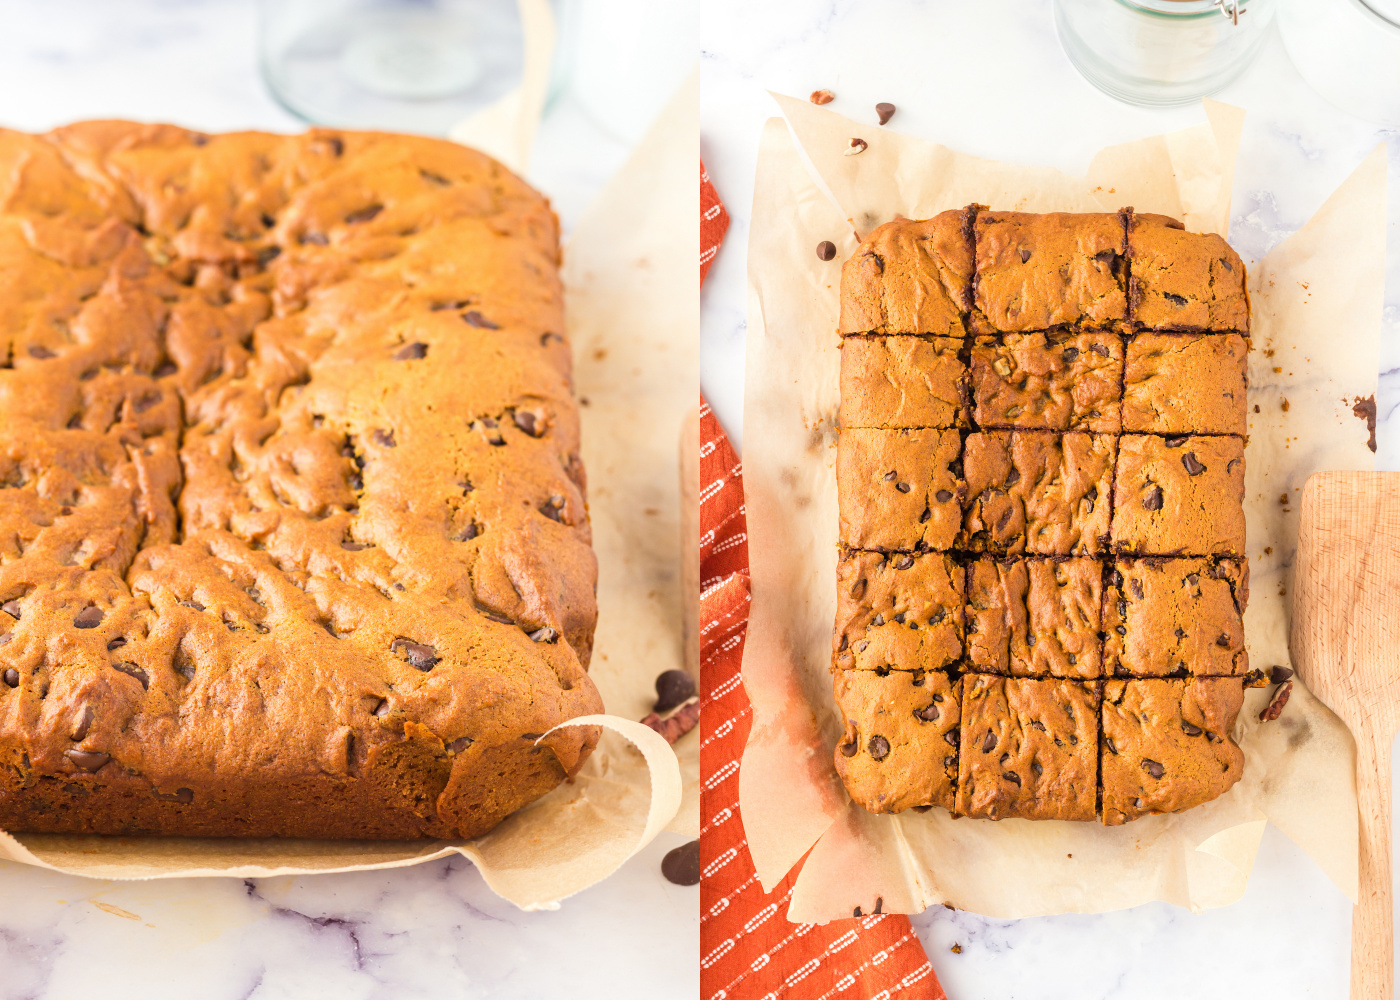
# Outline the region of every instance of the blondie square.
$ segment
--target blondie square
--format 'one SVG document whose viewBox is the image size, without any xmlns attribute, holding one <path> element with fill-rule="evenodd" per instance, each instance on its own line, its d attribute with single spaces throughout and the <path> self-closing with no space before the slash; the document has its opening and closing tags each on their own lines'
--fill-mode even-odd
<svg viewBox="0 0 1400 1000">
<path fill-rule="evenodd" d="M 971 377 L 975 422 L 982 428 L 1030 428 L 1115 433 L 1120 430 L 1119 403 L 1122 393 L 1123 354 L 1122 341 L 1116 334 L 1067 332 L 1008 334 L 1003 338 L 979 337 L 971 353 Z"/>
<path fill-rule="evenodd" d="M 1240 258 L 1220 235 L 1188 232 L 1179 221 L 1161 215 L 1132 215 L 1128 228 L 1128 251 L 1131 273 L 1129 292 L 1130 315 L 1134 329 L 1193 331 L 1249 331 L 1249 306 L 1245 280 L 1245 268 Z"/>
<path fill-rule="evenodd" d="M 950 681 L 947 674 L 898 671 L 883 674 L 870 671 L 838 671 L 834 679 L 835 700 L 843 715 L 844 731 L 834 755 L 836 769 L 853 800 L 873 813 L 892 813 L 915 807 L 938 805 L 951 810 L 955 805 L 958 764 L 961 681 Z"/>
<path fill-rule="evenodd" d="M 901 551 L 950 548 L 958 533 L 963 487 L 954 470 L 962 448 L 958 430 L 884 430 L 859 428 L 841 431 L 838 444 L 837 477 L 841 540 L 850 548 Z"/>
<path fill-rule="evenodd" d="M 970 308 L 969 288 L 972 277 L 972 254 L 969 230 L 970 211 L 965 209 L 945 212 L 926 221 L 896 220 L 876 228 L 842 268 L 839 330 L 842 335 L 867 333 L 914 334 L 961 337 L 965 331 L 962 315 Z"/>
<path fill-rule="evenodd" d="M 1091 558 L 1027 558 L 1000 560 L 985 556 L 970 563 L 967 570 L 967 658 L 978 670 L 1015 676 L 1090 679 L 1100 677 L 1102 664 L 1100 633 L 1103 584 L 1102 562 Z"/>
<path fill-rule="evenodd" d="M 1102 331 L 1121 328 L 1127 317 L 1124 262 L 1125 244 L 1124 221 L 1116 214 L 1039 214 L 983 211 L 975 218 L 976 270 L 973 323 L 975 333 L 1035 331 L 1067 324 Z"/>
<path fill-rule="evenodd" d="M 967 426 L 966 391 L 966 366 L 958 354 L 963 342 L 950 338 L 924 338 L 908 336 L 851 336 L 843 339 L 841 349 L 840 423 L 842 428 L 946 428 Z"/>
<path fill-rule="evenodd" d="M 1128 343 L 1123 389 L 1122 424 L 1124 431 L 1169 434 L 1247 434 L 1246 412 L 1247 342 L 1238 334 L 1205 335 L 1140 333 Z"/>
<path fill-rule="evenodd" d="M 1117 441 L 1113 436 L 1073 432 L 1061 434 L 1036 431 L 992 431 L 969 434 L 962 459 L 967 498 L 961 540 L 962 547 L 978 551 L 1056 555 L 1095 554 L 1103 549 L 1109 533 L 1110 517 L 1109 502 Z"/>
<path fill-rule="evenodd" d="M 1248 669 L 1242 622 L 1248 587 L 1247 562 L 1239 559 L 1146 559 L 1116 560 L 1104 603 L 1107 636 L 1105 644 L 1106 673 L 1117 676 L 1147 677 L 1243 675 Z"/>
<path fill-rule="evenodd" d="M 1125 435 L 1119 441 L 1119 457 L 1115 483 L 1112 539 L 1115 552 L 1148 555 L 1244 555 L 1245 521 L 1242 506 L 1244 482 L 1243 439 L 1236 437 Z"/>
<path fill-rule="evenodd" d="M 1102 821 L 1108 825 L 1119 825 L 1144 815 L 1176 812 L 1210 801 L 1229 789 L 1242 776 L 1243 754 L 1230 735 L 1243 701 L 1243 678 L 1222 678 L 1116 680 L 1106 681 L 1102 713 Z"/>
<path fill-rule="evenodd" d="M 1092 820 L 1096 815 L 1098 748 L 1098 693 L 1094 685 L 1059 679 L 1042 680 L 968 674 L 963 677 L 961 744 L 956 812 L 962 815 L 991 819 L 1015 817 L 1033 819 Z"/>
<path fill-rule="evenodd" d="M 838 599 L 834 658 L 838 670 L 936 670 L 961 658 L 963 625 L 961 610 L 964 598 L 964 569 L 945 554 L 852 552 L 838 565 Z"/>
</svg>

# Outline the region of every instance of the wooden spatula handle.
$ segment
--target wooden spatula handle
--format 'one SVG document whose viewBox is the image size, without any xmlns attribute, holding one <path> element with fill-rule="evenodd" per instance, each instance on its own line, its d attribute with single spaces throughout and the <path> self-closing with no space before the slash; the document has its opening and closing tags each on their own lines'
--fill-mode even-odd
<svg viewBox="0 0 1400 1000">
<path fill-rule="evenodd" d="M 1393 993 L 1392 854 L 1390 795 L 1391 781 L 1391 741 L 1369 727 L 1354 732 L 1357 746 L 1357 786 L 1360 826 L 1359 881 L 1360 894 L 1353 916 L 1351 983 L 1351 1000 L 1391 1000 Z"/>
</svg>

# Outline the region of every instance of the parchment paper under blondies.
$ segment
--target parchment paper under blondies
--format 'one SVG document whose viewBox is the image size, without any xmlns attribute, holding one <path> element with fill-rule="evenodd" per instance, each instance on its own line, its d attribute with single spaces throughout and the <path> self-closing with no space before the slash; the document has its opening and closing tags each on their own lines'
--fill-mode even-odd
<svg viewBox="0 0 1400 1000">
<path fill-rule="evenodd" d="M 786 117 L 768 122 L 761 145 L 749 250 L 750 295 L 744 457 L 753 598 L 742 675 L 754 708 L 753 730 L 742 762 L 740 798 L 748 841 L 762 885 L 770 889 L 810 850 L 792 895 L 792 921 L 825 921 L 863 911 L 916 912 L 939 902 L 997 917 L 1112 910 L 1160 898 L 1196 910 L 1228 904 L 1243 893 L 1266 822 L 1282 828 L 1354 899 L 1357 891 L 1357 832 L 1353 742 L 1344 725 L 1298 682 L 1280 719 L 1259 723 L 1271 689 L 1250 690 L 1233 735 L 1247 754 L 1244 776 L 1227 794 L 1196 809 L 1110 828 L 1093 822 L 953 819 L 944 809 L 876 816 L 851 803 L 834 770 L 833 749 L 843 727 L 833 701 L 830 666 L 837 546 L 835 461 L 839 402 L 839 266 L 874 227 L 899 216 L 920 219 L 977 201 L 998 210 L 1103 212 L 1126 206 L 1180 218 L 1190 230 L 1225 233 L 1243 111 L 1207 100 L 1203 125 L 1099 151 L 1086 176 L 983 160 L 847 119 L 797 99 L 776 97 Z M 1315 470 L 1373 468 L 1368 426 L 1353 410 L 1358 399 L 1374 398 L 1383 291 L 1385 162 L 1382 148 L 1365 160 L 1306 226 L 1249 268 L 1253 317 L 1245 503 L 1252 587 L 1244 628 L 1251 667 L 1288 666 L 1288 598 L 1301 485 Z M 837 243 L 836 259 L 823 263 L 813 251 L 822 239 Z M 850 138 L 865 139 L 867 150 L 846 156 Z"/>
</svg>

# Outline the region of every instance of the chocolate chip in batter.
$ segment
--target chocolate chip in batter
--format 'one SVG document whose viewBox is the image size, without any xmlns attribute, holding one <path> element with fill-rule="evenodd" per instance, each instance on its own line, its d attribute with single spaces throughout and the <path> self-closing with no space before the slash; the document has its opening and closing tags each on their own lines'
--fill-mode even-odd
<svg viewBox="0 0 1400 1000">
<path fill-rule="evenodd" d="M 937 704 L 933 703 L 926 707 L 915 711 L 914 715 L 922 721 L 933 722 L 939 718 L 940 712 Z"/>
<path fill-rule="evenodd" d="M 144 690 L 149 690 L 149 678 L 147 672 L 137 664 L 129 662 L 113 663 L 113 668 L 118 671 L 132 677 L 138 681 Z"/>
<path fill-rule="evenodd" d="M 462 317 L 467 324 L 476 328 L 495 330 L 499 329 L 498 325 L 485 317 L 481 312 L 474 310 L 470 310 L 463 313 Z"/>
<path fill-rule="evenodd" d="M 1143 508 L 1150 511 L 1160 510 L 1163 505 L 1163 492 L 1159 486 L 1154 485 L 1152 489 L 1142 501 Z"/>
<path fill-rule="evenodd" d="M 548 501 L 540 507 L 540 512 L 545 516 L 557 522 L 563 522 L 562 513 L 565 501 L 562 496 L 555 495 Z"/>
<path fill-rule="evenodd" d="M 1164 297 L 1176 307 L 1184 307 L 1188 301 L 1186 297 L 1171 293 L 1164 293 Z"/>
<path fill-rule="evenodd" d="M 376 445 L 387 448 L 397 447 L 393 431 L 379 428 L 372 430 L 371 439 Z"/>
<path fill-rule="evenodd" d="M 546 626 L 529 633 L 528 634 L 530 639 L 535 642 L 552 643 L 558 638 L 558 634 L 556 630 L 550 627 Z"/>
<path fill-rule="evenodd" d="M 1064 349 L 1062 353 L 1062 358 L 1065 363 L 1072 363 L 1078 358 L 1080 351 L 1077 347 L 1069 346 Z"/>
<path fill-rule="evenodd" d="M 71 749 L 64 751 L 64 755 L 80 770 L 91 773 L 96 773 L 110 761 L 110 755 L 104 752 Z"/>
<path fill-rule="evenodd" d="M 1199 727 L 1191 723 L 1183 721 L 1182 728 L 1186 735 L 1194 737 L 1202 734 L 1203 730 Z"/>
<path fill-rule="evenodd" d="M 988 730 L 982 744 L 982 752 L 987 753 L 992 752 L 996 746 L 996 737 L 994 731 Z"/>
<path fill-rule="evenodd" d="M 414 342 L 405 345 L 401 348 L 393 355 L 393 359 L 397 361 L 417 360 L 425 358 L 428 352 L 428 345 L 421 342 Z"/>
<path fill-rule="evenodd" d="M 416 669 L 426 672 L 431 670 L 439 661 L 435 647 L 427 644 L 417 643 L 402 637 L 398 637 L 391 644 L 391 652 L 407 662 Z"/>
<path fill-rule="evenodd" d="M 18 671 L 14 668 L 7 668 L 3 674 L 3 679 L 5 684 L 12 688 L 16 688 L 19 683 L 19 676 Z"/>
<path fill-rule="evenodd" d="M 906 570 L 912 568 L 915 561 L 913 556 L 908 554 L 902 554 L 895 559 L 893 565 L 896 570 Z"/>
<path fill-rule="evenodd" d="M 1164 445 L 1168 448 L 1176 448 L 1186 443 L 1189 439 L 1189 435 L 1180 435 L 1178 436 L 1166 436 L 1164 439 Z"/>
<path fill-rule="evenodd" d="M 1182 463 L 1189 475 L 1196 476 L 1208 470 L 1197 458 L 1194 452 L 1189 452 L 1182 456 Z"/>
<path fill-rule="evenodd" d="M 1160 763 L 1156 761 L 1145 758 L 1142 762 L 1142 766 L 1154 779 L 1158 779 L 1162 778 L 1165 772 L 1164 766 Z"/>
<path fill-rule="evenodd" d="M 463 752 L 471 746 L 474 741 L 469 736 L 462 736 L 448 743 L 446 748 L 450 752 L 455 754 Z"/>
<path fill-rule="evenodd" d="M 357 224 L 371 221 L 379 215 L 384 206 L 379 204 L 374 204 L 351 213 L 346 216 L 344 220 L 347 224 Z"/>
<path fill-rule="evenodd" d="M 870 738 L 867 748 L 872 758 L 877 761 L 881 761 L 887 757 L 890 751 L 890 745 L 888 741 L 884 736 L 876 735 Z"/>
<path fill-rule="evenodd" d="M 527 410 L 516 410 L 513 415 L 513 420 L 518 428 L 532 437 L 539 437 L 543 435 L 544 429 L 542 422 L 535 412 Z"/>
<path fill-rule="evenodd" d="M 77 614 L 73 621 L 74 626 L 80 629 L 89 629 L 97 627 L 103 621 L 104 615 L 103 611 L 94 605 L 89 605 Z"/>
<path fill-rule="evenodd" d="M 18 600 L 11 600 L 0 604 L 0 610 L 8 614 L 17 620 L 21 618 L 21 608 Z"/>
</svg>

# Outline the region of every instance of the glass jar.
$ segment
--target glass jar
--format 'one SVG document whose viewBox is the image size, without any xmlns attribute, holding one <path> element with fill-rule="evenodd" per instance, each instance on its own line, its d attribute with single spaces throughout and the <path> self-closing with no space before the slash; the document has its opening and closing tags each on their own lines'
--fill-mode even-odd
<svg viewBox="0 0 1400 1000">
<path fill-rule="evenodd" d="M 1291 60 L 1309 85 L 1331 104 L 1365 120 L 1400 128 L 1400 0 L 1286 0 L 1279 16 L 1280 34 Z"/>
<path fill-rule="evenodd" d="M 1063 49 L 1081 74 L 1102 91 L 1119 100 L 1137 105 L 1168 106 L 1190 103 L 1217 91 L 1237 77 L 1257 55 L 1275 13 L 1273 0 L 1054 0 L 1055 23 Z"/>
<path fill-rule="evenodd" d="M 262 0 L 259 51 L 262 73 L 272 93 L 288 110 L 311 123 L 350 128 L 388 129 L 441 135 L 458 122 L 520 85 L 523 69 L 523 32 L 517 0 Z"/>
</svg>

